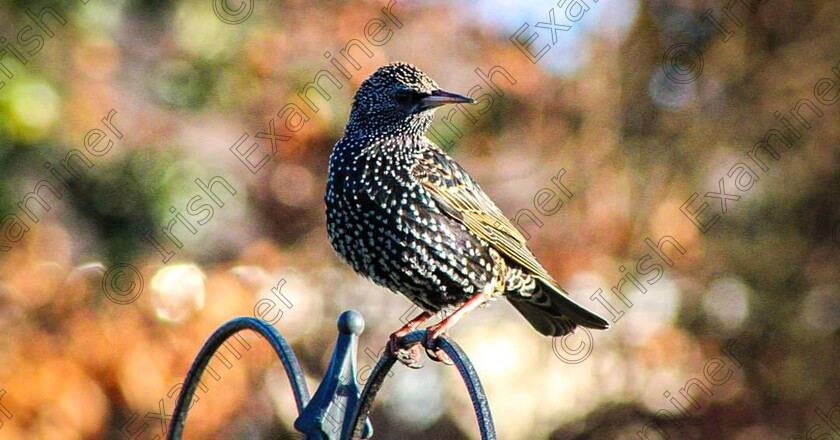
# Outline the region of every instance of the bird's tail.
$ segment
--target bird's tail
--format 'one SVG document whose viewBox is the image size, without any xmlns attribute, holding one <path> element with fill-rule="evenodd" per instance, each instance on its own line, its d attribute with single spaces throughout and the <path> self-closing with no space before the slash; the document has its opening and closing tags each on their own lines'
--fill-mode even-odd
<svg viewBox="0 0 840 440">
<path fill-rule="evenodd" d="M 509 294 L 505 296 L 510 302 L 529 322 L 537 331 L 547 336 L 562 336 L 574 330 L 577 325 L 594 329 L 609 329 L 609 322 L 575 302 L 569 296 L 556 282 L 535 277 L 537 289 L 531 297 L 524 297 Z"/>
</svg>

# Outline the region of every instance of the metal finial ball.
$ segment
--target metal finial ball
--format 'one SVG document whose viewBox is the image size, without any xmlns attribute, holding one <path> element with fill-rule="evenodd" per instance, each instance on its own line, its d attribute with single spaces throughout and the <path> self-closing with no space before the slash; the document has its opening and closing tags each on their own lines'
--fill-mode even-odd
<svg viewBox="0 0 840 440">
<path fill-rule="evenodd" d="M 358 336 L 364 331 L 365 323 L 363 316 L 357 311 L 351 309 L 344 312 L 339 316 L 337 324 L 339 332 L 343 334 L 354 334 Z"/>
</svg>

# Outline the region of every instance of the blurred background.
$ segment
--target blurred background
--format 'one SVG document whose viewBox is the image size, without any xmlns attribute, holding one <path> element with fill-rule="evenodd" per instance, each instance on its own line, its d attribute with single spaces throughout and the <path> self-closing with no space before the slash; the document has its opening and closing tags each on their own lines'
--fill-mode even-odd
<svg viewBox="0 0 840 440">
<path fill-rule="evenodd" d="M 833 434 L 816 410 L 830 414 L 840 437 L 840 389 L 838 385 L 840 294 L 840 131 L 836 108 L 827 105 L 805 133 L 744 193 L 727 178 L 727 192 L 742 195 L 705 235 L 679 209 L 691 195 L 719 191 L 718 182 L 770 128 L 782 129 L 773 112 L 786 113 L 801 98 L 814 99 L 814 85 L 840 62 L 837 1 L 766 0 L 752 11 L 739 2 L 726 14 L 724 1 L 593 0 L 569 10 L 550 1 L 398 2 L 385 14 L 386 2 L 53 1 L 0 3 L 0 81 L 0 230 L 0 309 L 0 439 L 162 438 L 182 379 L 203 341 L 227 319 L 264 310 L 297 351 L 313 392 L 328 364 L 339 312 L 353 307 L 368 321 L 359 346 L 360 381 L 411 304 L 357 276 L 336 257 L 326 237 L 323 196 L 329 153 L 344 128 L 354 90 L 378 66 L 398 59 L 416 64 L 448 90 L 464 93 L 483 83 L 474 71 L 502 66 L 516 84 L 497 73 L 492 105 L 453 118 L 458 133 L 436 120 L 439 139 L 510 217 L 528 208 L 543 226 L 522 219 L 533 252 L 578 301 L 608 318 L 609 313 L 589 297 L 599 289 L 623 314 L 609 331 L 575 335 L 566 346 L 585 344 L 592 352 L 564 362 L 561 341 L 541 337 L 504 301 L 474 313 L 451 333 L 477 364 L 502 439 L 678 438 L 782 439 Z M 187 438 L 293 438 L 294 404 L 280 364 L 265 342 L 247 334 L 238 359 L 227 351 L 228 365 L 213 361 L 216 377 L 207 374 L 187 424 Z M 467 395 L 454 369 L 429 362 L 418 372 L 399 367 L 384 386 L 372 415 L 376 439 L 479 438 Z M 650 250 L 643 241 L 672 235 L 686 250 L 645 295 L 625 288 L 632 307 L 624 306 L 609 289 Z M 533 196 L 561 171 L 572 196 L 551 216 L 537 212 Z M 237 152 L 257 143 L 251 163 L 271 153 L 271 141 L 264 138 L 270 120 L 291 139 L 276 143 L 276 153 L 254 174 L 229 150 L 246 135 Z M 237 193 L 213 186 L 223 205 L 210 205 L 213 216 L 186 214 L 200 187 L 218 175 Z M 334 74 L 342 88 L 321 80 L 331 100 L 309 93 L 319 112 L 308 109 L 297 95 L 322 69 Z M 89 171 L 75 158 L 76 180 L 60 164 L 69 152 L 94 142 L 104 135 Z M 663 55 L 682 42 L 703 55 L 703 69 L 681 57 L 669 76 L 663 69 Z M 302 107 L 310 119 L 291 133 L 276 114 L 290 102 Z M 732 375 L 718 386 L 704 377 L 704 369 L 717 358 Z M 51 209 L 27 202 L 39 221 L 35 222 L 17 205 L 37 187 Z M 530 53 L 548 48 L 536 64 L 509 39 L 518 31 L 520 45 L 536 32 Z M 354 38 L 364 43 L 372 57 L 352 48 L 358 69 L 338 54 Z M 661 434 L 643 427 L 663 408 L 677 419 L 660 418 Z M 707 386 L 690 388 L 696 407 L 678 396 L 692 379 Z M 375 38 L 388 41 L 378 46 L 365 37 L 365 26 L 377 18 Z M 173 256 L 165 262 L 147 235 L 149 231 Z M 171 224 L 182 246 L 176 247 L 160 229 Z M 710 198 L 704 220 L 721 211 L 718 200 Z M 567 32 L 546 29 L 550 11 Z M 704 12 L 732 33 L 726 42 Z M 668 399 L 675 396 L 691 414 L 685 418 Z M 100 121 L 113 109 L 112 122 L 122 138 Z M 731 339 L 734 362 L 720 351 Z M 349 80 L 329 61 L 336 59 L 348 70 Z M 56 199 L 40 181 L 61 190 Z M 64 187 L 51 169 L 73 182 Z M 60 16 L 38 16 L 47 6 Z M 194 225 L 194 235 L 175 215 Z"/>
</svg>

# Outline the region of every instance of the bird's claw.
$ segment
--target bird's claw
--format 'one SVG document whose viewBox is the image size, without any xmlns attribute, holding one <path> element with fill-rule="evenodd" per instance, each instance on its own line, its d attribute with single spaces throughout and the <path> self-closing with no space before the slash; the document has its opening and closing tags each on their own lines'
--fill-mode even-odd
<svg viewBox="0 0 840 440">
<path fill-rule="evenodd" d="M 399 362 L 412 369 L 418 369 L 423 367 L 423 363 L 422 350 L 424 349 L 429 358 L 436 362 L 450 366 L 455 364 L 450 357 L 443 349 L 438 346 L 437 341 L 438 332 L 433 331 L 429 331 L 421 343 L 415 343 L 408 347 L 404 347 L 402 343 L 402 339 L 404 335 L 398 332 L 391 335 L 387 344 L 386 348 L 389 355 L 396 358 Z"/>
<path fill-rule="evenodd" d="M 403 347 L 401 342 L 404 335 L 400 335 L 396 333 L 390 336 L 387 346 L 387 351 L 389 355 L 396 358 L 399 362 L 412 369 L 418 369 L 423 367 L 423 361 L 421 348 L 418 343 L 408 347 Z"/>
<path fill-rule="evenodd" d="M 438 335 L 434 331 L 429 331 L 423 341 L 423 345 L 428 356 L 434 361 L 442 363 L 448 366 L 455 365 L 451 358 L 443 349 L 438 346 L 437 341 Z"/>
</svg>

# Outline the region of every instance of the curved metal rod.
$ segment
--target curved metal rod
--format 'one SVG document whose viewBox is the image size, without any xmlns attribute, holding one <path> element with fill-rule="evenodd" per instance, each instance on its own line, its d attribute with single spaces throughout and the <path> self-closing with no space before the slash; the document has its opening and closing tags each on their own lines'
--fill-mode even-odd
<svg viewBox="0 0 840 440">
<path fill-rule="evenodd" d="M 475 369 L 473 365 L 465 353 L 457 343 L 443 335 L 436 340 L 438 344 L 452 359 L 469 391 L 475 414 L 478 421 L 482 439 L 487 440 L 495 440 L 497 437 L 486 394 Z"/>
<path fill-rule="evenodd" d="M 396 357 L 390 356 L 386 350 L 380 357 L 377 363 L 369 376 L 368 380 L 360 396 L 358 405 L 353 409 L 350 436 L 350 440 L 358 440 L 362 438 L 364 427 L 364 421 L 368 419 L 374 400 L 388 373 L 396 361 Z"/>
<path fill-rule="evenodd" d="M 168 440 L 180 440 L 183 434 L 189 407 L 186 403 L 191 401 L 202 374 L 217 350 L 230 337 L 242 330 L 250 329 L 266 337 L 274 350 L 283 363 L 285 371 L 293 390 L 299 414 L 310 400 L 310 395 L 299 363 L 287 341 L 274 327 L 261 320 L 251 317 L 238 317 L 227 322 L 218 328 L 207 340 L 191 366 L 177 400 L 170 424 Z"/>
<path fill-rule="evenodd" d="M 495 440 L 497 436 L 485 392 L 473 365 L 460 346 L 445 335 L 441 335 L 436 342 L 453 361 L 468 389 L 483 440 Z M 361 439 L 365 421 L 369 415 L 374 400 L 388 373 L 397 359 L 389 355 L 387 350 L 385 350 L 370 375 L 360 397 L 360 402 L 352 415 L 353 419 L 352 430 L 350 434 L 350 440 L 356 440 Z M 422 343 L 426 337 L 426 330 L 412 332 L 403 337 L 401 341 L 404 348 L 415 344 Z"/>
</svg>

